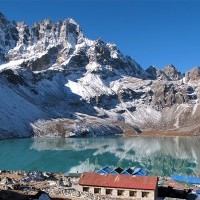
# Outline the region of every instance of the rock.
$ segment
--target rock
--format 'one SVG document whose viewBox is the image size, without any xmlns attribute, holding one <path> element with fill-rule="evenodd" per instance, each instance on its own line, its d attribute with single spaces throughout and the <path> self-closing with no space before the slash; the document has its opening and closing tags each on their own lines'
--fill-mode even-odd
<svg viewBox="0 0 200 200">
<path fill-rule="evenodd" d="M 1 185 L 8 185 L 13 183 L 11 179 L 7 177 L 4 177 L 0 182 Z"/>
<path fill-rule="evenodd" d="M 146 71 L 148 74 L 148 78 L 152 79 L 153 80 L 162 80 L 167 81 L 168 79 L 167 75 L 161 70 L 160 70 L 157 68 L 153 66 L 150 66 L 150 67 L 146 69 Z"/>
<path fill-rule="evenodd" d="M 164 67 L 163 71 L 153 66 L 150 66 L 150 67 L 146 69 L 147 74 L 148 72 L 148 77 L 153 80 L 161 80 L 168 81 L 166 80 L 172 81 L 170 80 L 175 81 L 180 80 L 182 77 L 181 73 L 174 67 L 175 66 L 171 64 L 169 65 L 165 67 Z"/>
<path fill-rule="evenodd" d="M 169 65 L 165 67 L 164 67 L 163 71 L 169 79 L 170 80 L 176 81 L 181 79 L 182 77 L 181 72 L 180 72 L 174 67 L 175 66 L 171 64 Z"/>
<path fill-rule="evenodd" d="M 13 84 L 16 85 L 26 85 L 25 81 L 24 81 L 23 77 L 19 76 L 21 75 L 16 71 L 14 71 L 10 69 L 7 69 L 3 71 L 0 73 L 2 75 L 6 78 L 8 82 Z"/>
<path fill-rule="evenodd" d="M 185 74 L 185 80 L 186 82 L 193 81 L 199 81 L 200 79 L 200 67 L 196 67 L 190 70 L 190 71 Z"/>
</svg>

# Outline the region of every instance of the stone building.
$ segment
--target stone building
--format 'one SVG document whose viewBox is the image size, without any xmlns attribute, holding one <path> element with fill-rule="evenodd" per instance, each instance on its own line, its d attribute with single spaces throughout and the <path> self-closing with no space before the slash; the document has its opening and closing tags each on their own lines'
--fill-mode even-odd
<svg viewBox="0 0 200 200">
<path fill-rule="evenodd" d="M 92 173 L 88 172 L 83 174 L 79 181 L 79 186 L 81 191 L 90 193 L 102 196 L 108 196 L 118 198 L 126 199 L 145 200 L 155 200 L 157 196 L 158 181 L 158 177 L 146 176 L 129 176 L 118 174 L 119 175 L 107 174 L 101 175 L 103 174 Z"/>
</svg>

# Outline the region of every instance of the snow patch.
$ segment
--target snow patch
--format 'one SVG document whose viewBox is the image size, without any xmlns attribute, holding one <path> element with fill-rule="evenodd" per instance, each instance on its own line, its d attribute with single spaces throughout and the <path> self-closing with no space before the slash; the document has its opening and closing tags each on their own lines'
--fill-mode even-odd
<svg viewBox="0 0 200 200">
<path fill-rule="evenodd" d="M 178 114 L 176 114 L 176 120 L 174 124 L 174 127 L 179 128 L 179 123 L 180 115 L 185 111 L 188 106 L 183 104 L 182 104 L 178 106 L 176 110 L 176 112 L 178 112 Z M 181 111 L 178 111 L 179 109 Z"/>
<path fill-rule="evenodd" d="M 5 64 L 0 65 L 0 70 L 2 70 L 8 68 L 12 68 L 18 66 L 24 62 L 24 59 L 19 59 L 21 60 L 17 60 L 11 61 Z"/>
</svg>

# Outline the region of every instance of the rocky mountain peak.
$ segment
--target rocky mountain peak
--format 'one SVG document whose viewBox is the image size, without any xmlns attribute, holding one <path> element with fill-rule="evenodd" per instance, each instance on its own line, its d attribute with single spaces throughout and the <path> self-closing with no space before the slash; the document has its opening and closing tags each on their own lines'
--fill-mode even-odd
<svg viewBox="0 0 200 200">
<path fill-rule="evenodd" d="M 90 40 L 85 37 L 78 23 L 71 18 L 54 23 L 49 19 L 40 22 L 36 22 L 32 27 L 23 22 L 19 22 L 14 25 L 12 23 L 12 28 L 16 34 L 15 41 L 10 46 L 8 50 L 3 52 L 4 47 L 2 50 L 1 57 L 8 62 L 16 61 L 17 65 L 35 71 L 47 70 L 52 67 L 55 68 L 70 68 L 72 71 L 81 69 L 86 70 L 86 66 L 91 71 L 96 72 L 100 70 L 100 75 L 105 78 L 105 73 L 108 77 L 117 75 L 128 74 L 137 77 L 146 78 L 146 72 L 133 60 L 129 57 L 124 56 L 117 48 L 114 44 L 107 43 L 100 39 L 93 41 Z M 6 29 L 2 35 L 11 33 L 11 31 Z M 8 40 L 10 43 L 13 36 L 8 35 Z"/>
<path fill-rule="evenodd" d="M 47 25 L 51 25 L 52 24 L 52 20 L 48 18 L 47 17 L 44 21 L 44 23 L 47 27 Z"/>
<path fill-rule="evenodd" d="M 16 23 L 16 27 L 18 39 L 16 41 L 15 47 L 4 54 L 8 61 L 15 61 L 24 59 L 23 63 L 19 64 L 22 66 L 34 70 L 42 70 L 47 69 L 54 64 L 60 65 L 68 59 L 75 49 L 77 44 L 81 44 L 84 40 L 84 36 L 80 27 L 73 19 L 69 18 L 63 21 L 59 21 L 54 24 L 50 19 L 45 19 L 44 21 L 36 22 L 32 27 L 27 25 L 23 22 Z M 34 65 L 31 64 L 36 63 L 36 66 Z M 8 32 L 7 30 L 3 32 Z M 32 67 L 29 66 L 32 65 Z"/>
<path fill-rule="evenodd" d="M 0 18 L 5 17 L 3 13 L 1 11 L 0 14 Z"/>
<path fill-rule="evenodd" d="M 185 74 L 185 80 L 186 82 L 193 81 L 199 81 L 200 79 L 200 66 L 199 66 L 192 68 L 190 71 Z"/>
<path fill-rule="evenodd" d="M 3 13 L 0 12 L 0 27 L 3 28 L 3 26 L 4 26 L 9 23 L 9 22 L 3 14 Z"/>
<path fill-rule="evenodd" d="M 157 72 L 159 69 L 152 65 L 153 66 L 149 66 L 146 70 L 146 71 L 148 74 L 148 76 L 149 78 L 154 80 L 158 78 L 157 76 Z"/>
<path fill-rule="evenodd" d="M 163 71 L 169 79 L 170 80 L 180 80 L 182 77 L 181 72 L 175 68 L 176 67 L 172 64 L 169 65 L 165 67 L 164 67 Z"/>
<path fill-rule="evenodd" d="M 146 69 L 147 75 L 148 73 L 148 78 L 154 80 L 166 80 L 164 81 L 168 80 L 168 78 L 166 74 L 161 70 L 154 66 L 150 66 L 150 67 Z"/>
<path fill-rule="evenodd" d="M 82 31 L 79 25 L 76 21 L 71 18 L 69 18 L 65 20 L 62 22 L 63 27 L 66 28 L 66 32 L 70 33 L 74 33 L 78 35 L 82 32 Z"/>
<path fill-rule="evenodd" d="M 165 68 L 164 66 L 164 69 L 167 68 L 165 69 L 169 68 L 175 70 L 177 70 L 175 66 L 172 64 L 167 65 Z"/>
<path fill-rule="evenodd" d="M 0 14 L 0 63 L 3 63 L 7 61 L 8 60 L 6 55 L 10 49 L 14 48 L 16 45 L 18 38 L 18 32 L 16 28 L 16 24 L 15 22 L 11 22 L 8 20 L 6 18 L 1 12 Z"/>
<path fill-rule="evenodd" d="M 79 24 L 72 18 L 68 18 L 67 20 L 69 24 L 73 24 L 77 26 L 79 26 Z"/>
</svg>

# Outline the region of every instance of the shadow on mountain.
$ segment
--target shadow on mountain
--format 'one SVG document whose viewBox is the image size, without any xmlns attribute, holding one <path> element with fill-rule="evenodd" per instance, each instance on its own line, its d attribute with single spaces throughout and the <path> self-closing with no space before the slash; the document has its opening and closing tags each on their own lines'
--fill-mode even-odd
<svg viewBox="0 0 200 200">
<path fill-rule="evenodd" d="M 73 120 L 77 119 L 77 113 L 79 113 L 92 116 L 96 116 L 97 113 L 90 103 L 83 99 L 78 95 L 72 92 L 70 88 L 66 86 L 68 79 L 62 73 L 50 72 L 41 73 L 35 74 L 25 69 L 20 69 L 18 70 L 13 70 L 0 73 L 0 79 L 3 83 L 0 87 L 0 96 L 3 101 L 0 109 L 0 113 L 5 113 L 4 119 L 10 119 L 5 121 L 5 120 L 0 122 L 0 127 L 5 130 L 5 134 L 7 138 L 12 137 L 18 136 L 19 132 L 20 132 L 21 137 L 26 137 L 31 136 L 32 132 L 32 125 L 39 120 L 44 121 L 58 119 L 66 119 Z M 79 73 L 76 78 L 81 77 L 81 73 Z M 3 134 L 1 137 L 4 138 Z"/>
</svg>

